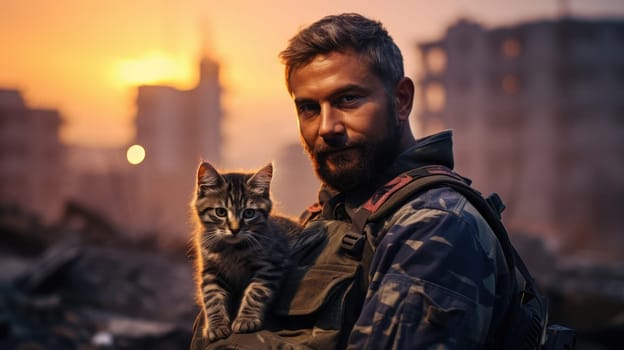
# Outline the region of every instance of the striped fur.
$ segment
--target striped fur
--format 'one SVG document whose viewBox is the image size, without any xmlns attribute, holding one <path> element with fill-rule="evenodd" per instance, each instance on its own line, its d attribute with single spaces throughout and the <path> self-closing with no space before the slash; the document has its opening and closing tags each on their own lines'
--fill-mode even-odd
<svg viewBox="0 0 624 350">
<path fill-rule="evenodd" d="M 232 333 L 251 332 L 262 328 L 265 309 L 277 291 L 288 263 L 288 240 L 299 231 L 298 225 L 284 218 L 270 216 L 272 204 L 269 193 L 273 165 L 269 164 L 254 173 L 230 173 L 220 174 L 210 163 L 202 162 L 198 168 L 196 199 L 192 202 L 198 226 L 194 235 L 196 263 L 196 276 L 198 292 L 198 301 L 203 310 L 204 322 L 203 336 L 212 341 L 227 337 Z"/>
</svg>

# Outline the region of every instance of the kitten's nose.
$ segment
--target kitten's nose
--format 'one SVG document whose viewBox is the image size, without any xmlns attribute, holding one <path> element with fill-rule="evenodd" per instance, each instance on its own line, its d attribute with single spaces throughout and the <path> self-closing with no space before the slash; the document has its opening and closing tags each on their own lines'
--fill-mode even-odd
<svg viewBox="0 0 624 350">
<path fill-rule="evenodd" d="M 240 225 L 238 221 L 231 221 L 229 225 L 230 233 L 231 231 L 232 235 L 236 235 L 239 231 L 240 233 Z"/>
</svg>

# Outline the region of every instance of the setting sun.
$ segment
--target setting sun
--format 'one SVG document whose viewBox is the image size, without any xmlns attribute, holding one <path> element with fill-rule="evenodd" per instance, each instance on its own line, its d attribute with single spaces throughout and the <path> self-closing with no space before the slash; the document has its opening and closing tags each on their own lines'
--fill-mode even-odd
<svg viewBox="0 0 624 350">
<path fill-rule="evenodd" d="M 173 83 L 177 85 L 189 85 L 195 80 L 195 67 L 185 60 L 175 59 L 174 57 L 161 53 L 151 53 L 142 57 L 134 59 L 127 59 L 119 61 L 115 64 L 115 76 L 120 82 L 131 85 L 153 84 L 166 83 Z"/>
<path fill-rule="evenodd" d="M 146 154 L 145 149 L 140 145 L 135 144 L 135 145 L 130 146 L 127 151 L 127 159 L 129 163 L 133 165 L 137 165 L 141 163 L 144 159 Z"/>
</svg>

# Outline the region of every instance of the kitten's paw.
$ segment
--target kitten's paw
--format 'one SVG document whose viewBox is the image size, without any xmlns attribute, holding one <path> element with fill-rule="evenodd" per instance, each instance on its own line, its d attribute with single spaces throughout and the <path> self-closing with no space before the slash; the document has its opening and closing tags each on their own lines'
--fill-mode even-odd
<svg viewBox="0 0 624 350">
<path fill-rule="evenodd" d="M 203 330 L 203 335 L 204 337 L 209 339 L 210 343 L 220 339 L 224 339 L 228 337 L 232 332 L 232 330 L 226 325 L 216 325 L 212 327 L 205 327 Z"/>
<path fill-rule="evenodd" d="M 246 318 L 239 318 L 235 319 L 232 325 L 232 331 L 235 333 L 247 333 L 259 330 L 262 328 L 262 320 L 259 318 L 244 317 Z"/>
</svg>

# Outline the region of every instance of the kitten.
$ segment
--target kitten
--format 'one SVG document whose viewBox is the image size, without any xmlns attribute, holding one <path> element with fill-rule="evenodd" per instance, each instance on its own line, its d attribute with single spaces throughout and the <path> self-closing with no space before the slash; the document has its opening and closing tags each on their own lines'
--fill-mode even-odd
<svg viewBox="0 0 624 350">
<path fill-rule="evenodd" d="M 194 236 L 196 263 L 196 275 L 199 303 L 204 312 L 204 327 L 201 333 L 211 341 L 228 337 L 232 331 L 236 333 L 251 332 L 262 328 L 265 310 L 277 291 L 288 264 L 289 242 L 299 231 L 299 225 L 283 217 L 269 216 L 272 206 L 269 192 L 273 166 L 269 164 L 254 173 L 230 173 L 220 174 L 210 163 L 202 162 L 198 168 L 196 197 L 193 202 L 198 226 Z M 230 326 L 231 315 L 237 312 Z"/>
</svg>

